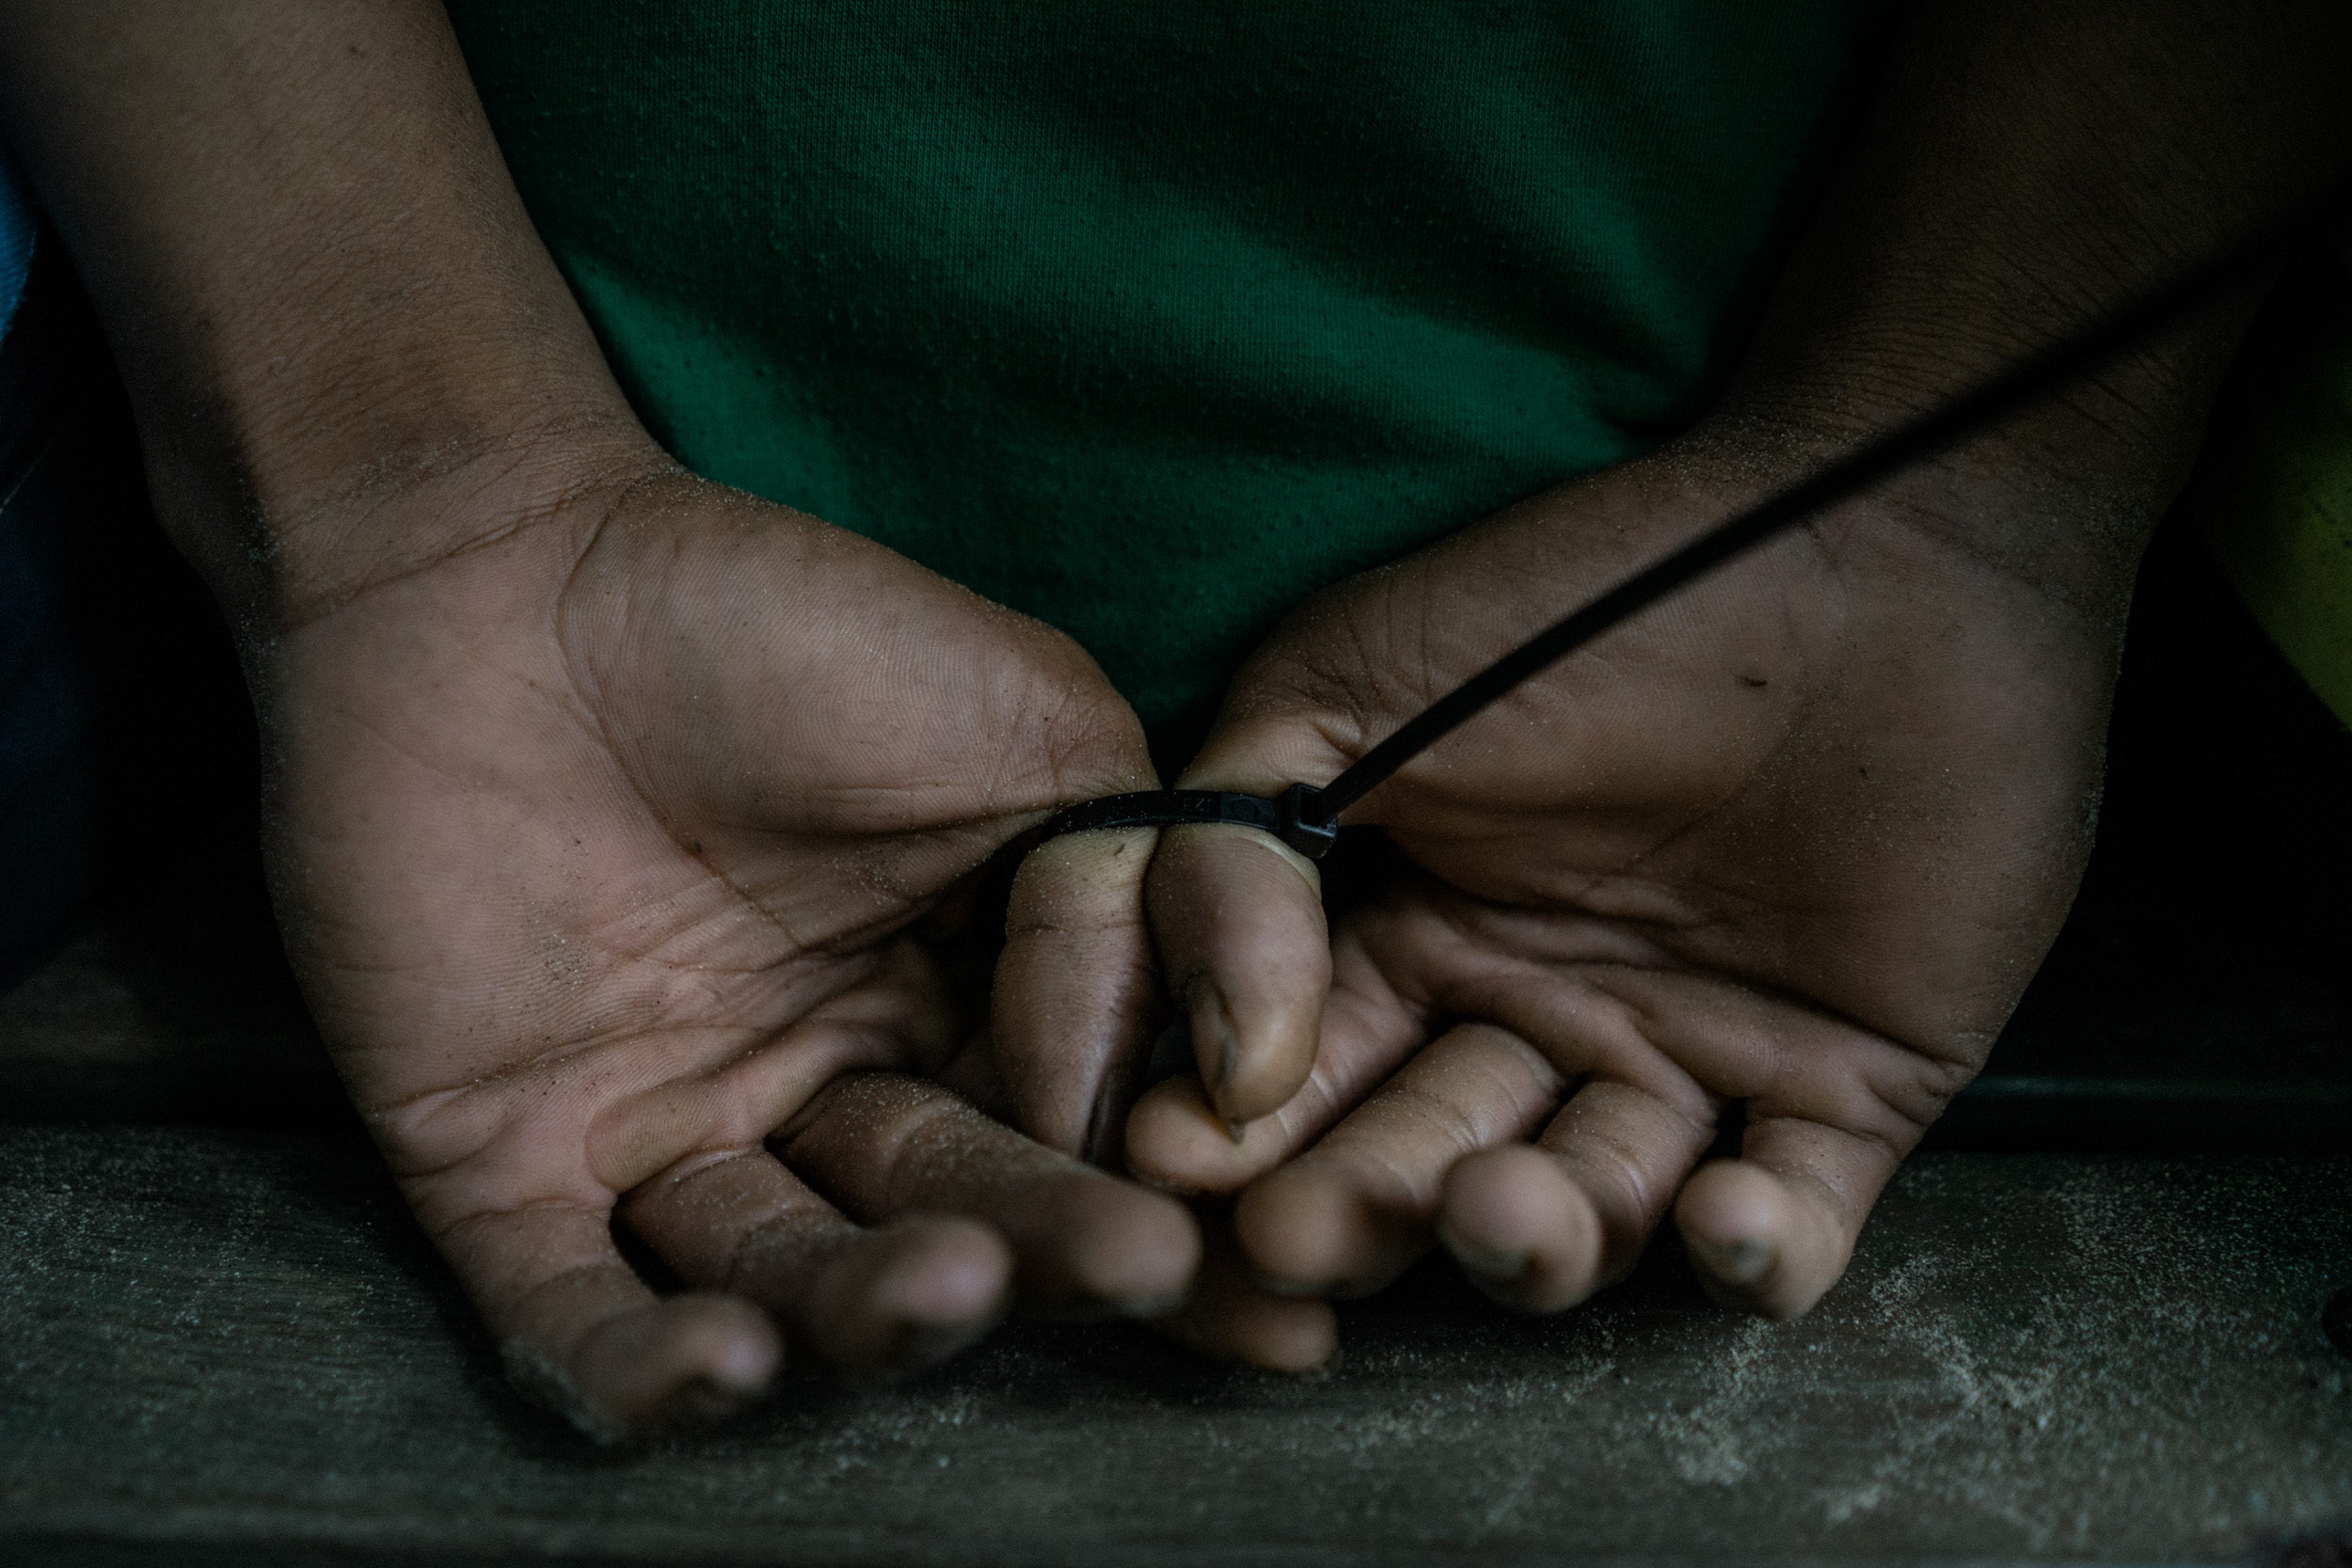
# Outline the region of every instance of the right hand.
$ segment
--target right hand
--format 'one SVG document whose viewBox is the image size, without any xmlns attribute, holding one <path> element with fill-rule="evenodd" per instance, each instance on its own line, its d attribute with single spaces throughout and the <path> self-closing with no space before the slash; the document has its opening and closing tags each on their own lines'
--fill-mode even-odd
<svg viewBox="0 0 2352 1568">
<path fill-rule="evenodd" d="M 270 752 L 268 861 L 291 955 L 326 1039 L 406 1196 L 523 1376 L 590 1431 L 610 1436 L 729 1409 L 765 1388 L 790 1339 L 818 1361 L 869 1373 L 922 1365 L 982 1332 L 1015 1296 L 1046 1309 L 1163 1314 L 1182 1297 L 1199 1260 L 1199 1233 L 1183 1206 L 1016 1135 L 939 1085 L 944 1075 L 985 1095 L 985 1003 L 946 959 L 979 870 L 1007 840 L 1065 801 L 1152 784 L 1139 725 L 1088 657 L 1061 634 L 992 605 L 866 540 L 686 474 L 646 445 L 479 460 L 366 504 L 365 528 L 399 536 L 407 512 L 463 542 L 424 562 L 305 594 L 281 583 L 282 623 L 246 647 Z M 1153 997 L 1134 910 L 1144 854 L 1104 834 L 1024 879 L 1032 904 L 1052 910 L 1008 962 L 1013 994 L 1113 1031 Z M 691 1290 L 660 1300 L 615 1250 L 614 1222 L 636 1233 Z"/>
<path fill-rule="evenodd" d="M 1944 1103 L 1973 1076 L 2066 912 L 2088 845 L 2129 569 L 2072 578 L 2051 562 L 1983 548 L 1988 517 L 2022 535 L 2072 540 L 2123 506 L 2070 510 L 2036 474 L 1955 460 L 1831 510 L 1541 673 L 1408 764 L 1343 816 L 1386 832 L 1364 898 L 1327 930 L 1317 866 L 1253 830 L 1185 826 L 1165 835 L 1148 882 L 1150 914 L 1171 988 L 1188 1000 L 1200 1072 L 1160 1085 L 1136 1106 L 1126 1147 L 1137 1172 L 1173 1188 L 1237 1194 L 1237 1244 L 1259 1283 L 1293 1297 L 1364 1294 L 1442 1242 L 1488 1294 L 1522 1311 L 1561 1311 L 1625 1275 L 1670 1215 L 1706 1288 L 1724 1304 L 1779 1318 L 1805 1311 L 1839 1276 L 1878 1191 Z M 1762 464 L 1692 443 L 1569 484 L 1308 602 L 1252 657 L 1184 785 L 1272 793 L 1290 780 L 1328 781 L 1444 691 L 1562 614 L 1749 502 Z M 1728 1131 L 1738 1154 L 1705 1158 Z"/>
</svg>

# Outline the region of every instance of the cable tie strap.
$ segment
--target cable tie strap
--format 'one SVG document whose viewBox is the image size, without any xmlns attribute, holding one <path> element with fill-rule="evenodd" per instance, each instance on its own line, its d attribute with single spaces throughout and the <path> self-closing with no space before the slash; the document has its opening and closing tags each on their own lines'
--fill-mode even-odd
<svg viewBox="0 0 2352 1568">
<path fill-rule="evenodd" d="M 1336 822 L 1316 819 L 1316 803 L 1323 791 L 1314 786 L 1296 783 L 1273 799 L 1234 792 L 1185 789 L 1140 792 L 1108 797 L 1073 805 L 1049 820 L 1040 833 L 1039 843 L 1071 833 L 1119 829 L 1225 823 L 1262 830 L 1310 859 L 1322 860 L 1336 840 Z"/>
</svg>

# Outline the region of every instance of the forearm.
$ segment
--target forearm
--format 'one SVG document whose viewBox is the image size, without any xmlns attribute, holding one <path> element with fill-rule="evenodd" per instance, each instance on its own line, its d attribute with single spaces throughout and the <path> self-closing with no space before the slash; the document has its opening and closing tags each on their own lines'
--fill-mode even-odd
<svg viewBox="0 0 2352 1568">
<path fill-rule="evenodd" d="M 1724 406 L 1727 422 L 1759 425 L 1809 456 L 1902 420 L 2164 281 L 2352 173 L 2352 144 L 2339 115 L 2352 57 L 2352 12 L 2331 4 L 2201 6 L 2186 0 L 2013 0 L 1963 5 L 1935 0 L 1910 12 L 1845 164 L 1776 285 L 1765 322 Z M 2210 394 L 2255 302 L 2250 293 L 2216 309 L 1979 443 L 1955 466 L 2015 478 L 2045 499 L 2112 513 L 2117 538 L 2086 569 L 2123 567 L 2192 462 Z M 2001 547 L 2055 545 L 2048 531 Z"/>
<path fill-rule="evenodd" d="M 554 439 L 628 443 L 640 438 L 586 326 L 520 208 L 440 9 L 434 0 L 133 0 L 99 8 L 71 0 L 17 0 L 0 8 L 0 95 L 8 128 L 87 279 L 129 386 L 161 516 L 236 615 L 273 623 L 466 547 L 474 509 L 372 505 L 437 483 L 479 488 L 490 471 L 532 463 Z"/>
</svg>

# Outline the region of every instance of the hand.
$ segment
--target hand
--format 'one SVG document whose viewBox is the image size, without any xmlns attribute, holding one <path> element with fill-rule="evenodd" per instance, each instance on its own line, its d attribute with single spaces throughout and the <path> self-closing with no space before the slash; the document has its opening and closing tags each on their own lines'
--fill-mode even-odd
<svg viewBox="0 0 2352 1568">
<path fill-rule="evenodd" d="M 1075 646 L 862 540 L 677 472 L 640 427 L 510 183 L 438 0 L 243 0 L 195 8 L 146 0 L 106 11 L 52 2 L 0 9 L 0 105 L 107 324 L 138 418 L 157 515 L 209 580 L 239 637 L 270 750 L 270 860 L 290 950 L 327 1039 L 410 1198 L 520 1370 L 592 1430 L 615 1433 L 727 1406 L 766 1386 L 787 1336 L 818 1360 L 870 1372 L 917 1365 L 977 1333 L 1013 1293 L 1044 1307 L 1159 1311 L 1183 1291 L 1200 1244 L 1183 1208 L 1018 1139 L 919 1076 L 936 1070 L 992 1096 L 976 1051 L 992 933 L 971 927 L 977 871 L 1006 838 L 1065 800 L 1152 783 L 1136 721 Z M 1152 994 L 1136 907 L 1143 854 L 1118 838 L 1068 847 L 1020 879 L 1003 1032 L 1120 1027 Z M 613 1248 L 615 1214 L 698 1291 L 658 1302 Z"/>
<path fill-rule="evenodd" d="M 1183 1294 L 1200 1248 L 1183 1206 L 1028 1143 L 921 1078 L 974 1069 L 986 1017 L 948 959 L 962 900 L 995 849 L 1060 801 L 1151 784 L 1138 724 L 1076 646 L 855 536 L 680 473 L 647 447 L 479 462 L 356 511 L 385 537 L 414 537 L 387 510 L 471 519 L 470 545 L 417 566 L 286 599 L 289 623 L 250 655 L 272 753 L 270 861 L 288 944 L 326 1038 L 408 1198 L 523 1375 L 592 1430 L 610 1434 L 715 1413 L 764 1389 L 789 1338 L 820 1361 L 870 1373 L 924 1364 L 980 1333 L 1016 1294 L 1045 1308 L 1163 1313 Z M 693 1289 L 660 1301 L 614 1250 L 616 1215 Z M 1068 942 L 1034 938 L 1029 961 L 1057 971 L 1090 938 L 1084 887 L 1058 896 Z M 1097 875 L 1117 843 L 1082 847 L 1071 875 L 1104 882 L 1126 911 L 1135 878 Z"/>
<path fill-rule="evenodd" d="M 1180 1188 L 1243 1193 L 1234 1220 L 1240 1246 L 1276 1290 L 1344 1295 L 1375 1290 L 1438 1240 L 1492 1296 L 1525 1310 L 1560 1310 L 1626 1274 L 1670 1207 L 1705 1286 L 1721 1301 L 1780 1317 L 1803 1311 L 1838 1277 L 1876 1193 L 1942 1105 L 1973 1076 L 2065 912 L 2087 848 L 2121 615 L 2118 594 L 2071 595 L 1974 551 L 1952 517 L 2032 504 L 1946 470 L 1849 505 L 1669 599 L 1536 678 L 1406 768 L 1344 817 L 1384 831 L 1392 855 L 1327 938 L 1315 866 L 1246 829 L 1176 829 L 1158 849 L 1147 895 L 1170 985 L 1186 1000 L 1202 1073 L 1159 1086 L 1135 1111 L 1127 1151 L 1140 1174 Z M 1679 449 L 1574 484 L 1309 602 L 1250 662 L 1184 785 L 1262 791 L 1329 778 L 1437 696 L 1530 634 L 1750 499 L 1738 463 L 1701 435 Z M 1701 1162 L 1718 1140 L 1736 1140 L 1737 1157 Z"/>
<path fill-rule="evenodd" d="M 1981 437 L 1692 588 L 1522 688 L 1364 800 L 1346 820 L 1385 830 L 1393 863 L 1336 869 L 1369 886 L 1325 937 L 1316 867 L 1239 830 L 1184 829 L 1157 849 L 1147 898 L 1170 984 L 1185 997 L 1204 1079 L 1154 1090 L 1130 1120 L 1128 1151 L 1138 1171 L 1172 1185 L 1236 1191 L 1238 1243 L 1269 1285 L 1301 1294 L 1363 1291 L 1439 1239 L 1493 1295 L 1526 1309 L 1558 1309 L 1623 1274 L 1670 1207 L 1707 1287 L 1724 1301 L 1780 1316 L 1803 1310 L 1837 1277 L 1875 1194 L 1929 1118 L 1973 1074 L 2062 918 L 2090 840 L 2105 710 L 2137 552 L 2180 483 L 2254 290 Z M 1390 569 L 1342 585 L 1295 614 L 1245 672 L 1185 784 L 1262 791 L 1327 780 L 1429 701 L 1571 608 L 1817 460 L 1912 417 L 2150 288 L 2343 175 L 2326 103 L 2352 40 L 2343 8 L 2131 9 L 2082 5 L 1915 8 L 1894 32 L 1870 104 L 1780 275 L 1730 387 L 1704 425 L 1653 457 L 1560 489 Z M 1736 1136 L 1738 1158 L 1700 1163 Z"/>
</svg>

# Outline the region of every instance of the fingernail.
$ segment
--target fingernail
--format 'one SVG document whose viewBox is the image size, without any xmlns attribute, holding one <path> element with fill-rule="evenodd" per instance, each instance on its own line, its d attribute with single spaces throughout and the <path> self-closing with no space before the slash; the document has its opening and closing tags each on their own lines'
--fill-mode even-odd
<svg viewBox="0 0 2352 1568">
<path fill-rule="evenodd" d="M 1149 1321 L 1167 1317 L 1182 1307 L 1187 1299 L 1187 1293 L 1184 1290 L 1156 1294 L 1129 1296 L 1116 1303 L 1116 1310 L 1121 1315 L 1131 1319 Z"/>
<path fill-rule="evenodd" d="M 1743 1286 L 1759 1282 L 1772 1266 L 1775 1255 L 1773 1247 L 1767 1242 L 1750 1239 L 1726 1244 L 1701 1238 L 1690 1238 L 1689 1244 L 1703 1264 L 1724 1282 Z"/>
<path fill-rule="evenodd" d="M 535 1344 L 512 1339 L 501 1346 L 501 1357 L 507 1374 L 517 1392 L 559 1415 L 599 1446 L 611 1447 L 624 1444 L 636 1435 L 626 1422 L 587 1400 L 567 1370 L 544 1354 Z"/>
<path fill-rule="evenodd" d="M 1203 972 L 1190 984 L 1187 999 L 1194 1041 L 1212 1041 L 1215 1053 L 1206 1085 L 1215 1116 L 1230 1139 L 1237 1146 L 1244 1141 L 1244 1124 L 1232 1114 L 1230 1103 L 1238 1053 L 1238 1038 L 1222 990 L 1212 974 Z"/>
<path fill-rule="evenodd" d="M 749 1392 L 725 1388 L 708 1377 L 691 1378 L 671 1393 L 663 1402 L 656 1426 L 667 1429 L 689 1430 L 712 1424 L 751 1403 L 754 1397 Z"/>
<path fill-rule="evenodd" d="M 1338 1371 L 1343 1364 L 1343 1346 L 1336 1344 L 1323 1359 L 1312 1366 L 1288 1375 L 1297 1382 L 1308 1383 L 1325 1381 Z"/>
<path fill-rule="evenodd" d="M 1080 1157 L 1087 1164 L 1107 1169 L 1119 1160 L 1124 1132 L 1123 1100 L 1117 1073 L 1106 1074 L 1097 1092 L 1089 1116 Z"/>
<path fill-rule="evenodd" d="M 1000 1310 L 973 1321 L 941 1324 L 906 1323 L 900 1329 L 889 1355 L 890 1366 L 875 1371 L 884 1377 L 905 1376 L 930 1368 L 980 1339 L 1005 1314 Z"/>
<path fill-rule="evenodd" d="M 1525 1252 L 1503 1249 L 1457 1245 L 1450 1247 L 1458 1263 L 1470 1272 L 1498 1282 L 1506 1282 L 1518 1279 L 1527 1268 L 1528 1256 Z"/>
<path fill-rule="evenodd" d="M 1179 1018 L 1169 1022 L 1154 1041 L 1140 1088 L 1147 1089 L 1177 1076 L 1192 1068 L 1196 1060 L 1188 1019 Z"/>
<path fill-rule="evenodd" d="M 1529 1259 L 1526 1251 L 1493 1246 L 1464 1238 L 1440 1219 L 1438 1232 L 1441 1243 L 1468 1273 L 1499 1282 L 1517 1280 L 1525 1270 Z"/>
</svg>

